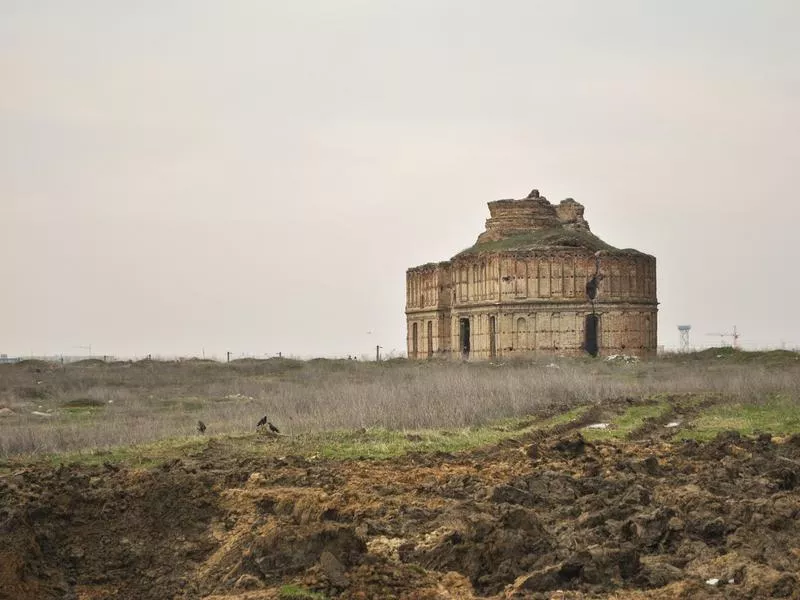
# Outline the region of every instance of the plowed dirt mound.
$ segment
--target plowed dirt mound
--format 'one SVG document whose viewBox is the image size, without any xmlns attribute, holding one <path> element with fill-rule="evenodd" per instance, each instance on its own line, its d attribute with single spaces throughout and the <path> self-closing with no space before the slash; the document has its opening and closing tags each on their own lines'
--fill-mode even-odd
<svg viewBox="0 0 800 600">
<path fill-rule="evenodd" d="M 296 457 L 240 460 L 226 454 L 225 445 L 213 443 L 200 454 L 150 470 L 77 466 L 51 470 L 39 467 L 0 477 L 0 598 L 16 599 L 262 599 L 287 597 L 287 584 L 335 598 L 762 598 L 800 598 L 800 438 L 781 440 L 722 435 L 709 444 L 655 442 L 589 443 L 561 428 L 555 432 L 468 453 L 411 455 L 388 461 L 319 461 Z"/>
</svg>

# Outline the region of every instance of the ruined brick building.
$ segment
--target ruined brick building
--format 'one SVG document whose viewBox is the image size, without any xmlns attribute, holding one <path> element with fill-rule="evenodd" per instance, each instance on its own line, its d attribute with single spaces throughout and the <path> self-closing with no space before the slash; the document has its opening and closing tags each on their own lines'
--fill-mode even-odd
<svg viewBox="0 0 800 600">
<path fill-rule="evenodd" d="M 540 353 L 565 355 L 622 353 L 643 356 L 656 354 L 657 340 L 656 258 L 636 250 L 613 248 L 592 233 L 584 216 L 584 207 L 570 198 L 553 205 L 536 190 L 523 200 L 500 200 L 488 203 L 490 216 L 476 243 L 447 261 L 414 267 L 407 271 L 407 343 L 409 359 L 423 359 L 437 357 L 486 359 Z"/>
</svg>

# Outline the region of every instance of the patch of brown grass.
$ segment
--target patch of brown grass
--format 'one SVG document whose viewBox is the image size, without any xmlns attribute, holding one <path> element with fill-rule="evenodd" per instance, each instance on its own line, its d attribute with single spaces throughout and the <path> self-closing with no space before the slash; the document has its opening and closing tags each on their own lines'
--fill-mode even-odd
<svg viewBox="0 0 800 600">
<path fill-rule="evenodd" d="M 113 363 L 57 366 L 46 364 L 0 365 L 0 406 L 10 407 L 15 414 L 0 418 L 0 456 L 99 449 L 195 435 L 198 419 L 208 425 L 207 435 L 252 433 L 257 420 L 265 414 L 287 434 L 377 427 L 392 430 L 476 427 L 495 420 L 550 412 L 622 398 L 645 398 L 660 394 L 713 393 L 737 402 L 758 402 L 780 395 L 795 402 L 800 384 L 800 361 L 764 365 L 755 361 L 733 362 L 711 358 L 691 361 L 657 360 L 631 364 L 610 363 L 600 360 L 572 359 L 518 361 L 505 364 L 391 361 L 383 363 L 319 360 L 305 362 L 287 359 L 235 361 L 227 365 L 208 361 Z"/>
</svg>

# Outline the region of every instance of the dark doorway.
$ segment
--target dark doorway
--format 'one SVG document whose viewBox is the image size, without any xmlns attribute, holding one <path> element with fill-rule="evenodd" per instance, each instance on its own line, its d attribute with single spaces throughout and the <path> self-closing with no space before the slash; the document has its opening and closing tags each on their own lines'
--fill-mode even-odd
<svg viewBox="0 0 800 600">
<path fill-rule="evenodd" d="M 433 325 L 432 321 L 427 321 L 427 357 L 430 358 L 433 356 Z"/>
<path fill-rule="evenodd" d="M 596 314 L 591 314 L 586 316 L 585 325 L 585 339 L 584 348 L 586 352 L 592 356 L 597 356 L 598 352 L 598 340 L 599 318 Z"/>
<path fill-rule="evenodd" d="M 471 346 L 470 345 L 470 320 L 467 318 L 460 318 L 460 346 L 463 359 L 464 358 L 468 358 L 470 353 Z"/>
<path fill-rule="evenodd" d="M 412 325 L 412 358 L 416 359 L 418 356 L 418 323 L 414 322 Z"/>
<path fill-rule="evenodd" d="M 494 316 L 489 316 L 489 348 L 490 358 L 496 358 L 496 322 Z"/>
</svg>

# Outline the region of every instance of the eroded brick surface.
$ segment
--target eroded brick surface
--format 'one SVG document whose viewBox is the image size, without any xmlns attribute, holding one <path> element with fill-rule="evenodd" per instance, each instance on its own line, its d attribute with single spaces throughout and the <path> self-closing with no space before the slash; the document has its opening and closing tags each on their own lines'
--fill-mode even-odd
<svg viewBox="0 0 800 600">
<path fill-rule="evenodd" d="M 600 355 L 621 353 L 642 356 L 655 354 L 657 345 L 656 257 L 634 250 L 613 248 L 594 235 L 584 217 L 584 206 L 570 198 L 554 205 L 535 190 L 523 200 L 500 200 L 489 203 L 490 216 L 475 245 L 447 261 L 410 268 L 407 273 L 408 357 L 421 359 L 436 357 L 485 359 L 534 353 L 572 355 L 584 353 L 591 346 L 590 315 L 597 315 L 597 348 Z M 598 284 L 594 304 L 587 294 L 587 285 L 594 277 Z"/>
</svg>

